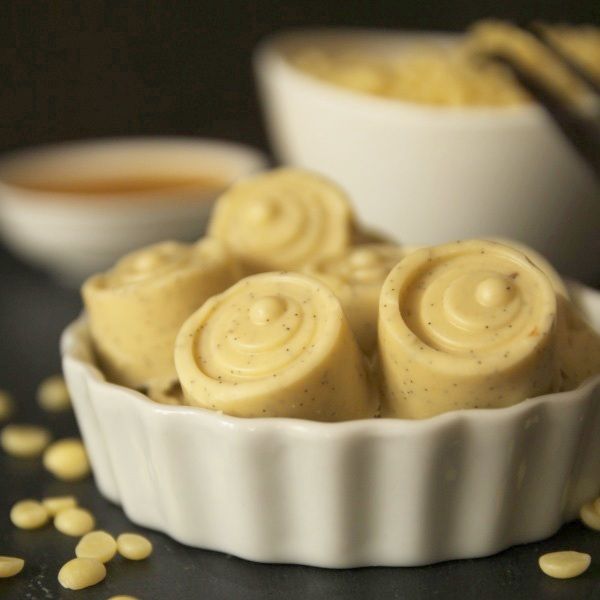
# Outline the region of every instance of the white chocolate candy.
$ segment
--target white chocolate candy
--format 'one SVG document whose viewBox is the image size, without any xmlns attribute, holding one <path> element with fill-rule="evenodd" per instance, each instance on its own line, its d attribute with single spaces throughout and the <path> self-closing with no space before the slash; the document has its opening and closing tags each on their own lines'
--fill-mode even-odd
<svg viewBox="0 0 600 600">
<path fill-rule="evenodd" d="M 379 348 L 387 402 L 386 413 L 405 418 L 425 418 L 451 410 L 469 408 L 509 406 L 525 399 L 551 391 L 556 383 L 555 346 L 556 296 L 549 278 L 520 252 L 505 245 L 487 241 L 472 240 L 419 250 L 409 255 L 391 271 L 382 288 L 379 317 Z"/>
<path fill-rule="evenodd" d="M 341 303 L 346 316 L 362 350 L 369 354 L 375 350 L 377 342 L 377 320 L 380 290 L 390 270 L 411 250 L 393 244 L 368 244 L 353 247 L 343 254 L 334 257 L 323 259 L 306 267 L 304 272 L 324 282 L 334 293 Z"/>
<path fill-rule="evenodd" d="M 58 573 L 58 581 L 64 588 L 74 590 L 81 590 L 101 582 L 106 576 L 106 568 L 103 563 L 97 560 L 88 558 L 76 558 L 65 563 Z"/>
<path fill-rule="evenodd" d="M 585 572 L 589 567 L 591 563 L 591 557 L 589 554 L 573 551 L 559 551 L 545 554 L 539 557 L 539 567 L 545 574 L 551 577 L 561 579 L 566 579 L 576 577 Z"/>
<path fill-rule="evenodd" d="M 313 173 L 299 169 L 283 168 L 258 175 L 235 184 L 218 199 L 209 228 L 210 235 L 219 239 L 233 252 L 243 265 L 247 273 L 275 270 L 297 270 L 309 262 L 344 251 L 350 244 L 353 231 L 353 219 L 348 199 L 344 192 L 331 182 Z"/>
<path fill-rule="evenodd" d="M 82 294 L 90 321 L 90 328 L 98 359 L 109 379 L 131 387 L 143 386 L 154 380 L 172 380 L 176 378 L 173 362 L 173 346 L 177 332 L 183 321 L 209 297 L 227 288 L 239 278 L 237 268 L 229 254 L 216 239 L 204 239 L 195 245 L 186 245 L 175 242 L 164 242 L 137 251 L 124 257 L 109 272 L 93 276 L 84 283 Z"/>
<path fill-rule="evenodd" d="M 266 273 L 246 278 L 219 296 L 212 298 L 183 325 L 176 342 L 175 363 L 187 403 L 243 417 L 291 417 L 330 421 L 365 418 L 375 415 L 377 407 L 368 382 L 363 360 L 339 302 L 328 288 L 313 278 L 293 273 Z"/>
</svg>

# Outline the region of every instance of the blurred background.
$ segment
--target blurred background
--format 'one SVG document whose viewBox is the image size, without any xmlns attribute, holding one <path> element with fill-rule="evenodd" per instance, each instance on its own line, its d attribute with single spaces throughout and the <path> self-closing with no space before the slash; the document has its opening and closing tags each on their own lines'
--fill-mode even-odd
<svg viewBox="0 0 600 600">
<path fill-rule="evenodd" d="M 600 275 L 589 255 L 600 252 L 600 187 L 540 110 L 532 119 L 508 124 L 501 109 L 481 128 L 475 110 L 456 127 L 442 107 L 422 128 L 410 107 L 380 112 L 376 101 L 357 112 L 343 98 L 339 108 L 306 83 L 299 92 L 272 66 L 261 68 L 263 98 L 275 147 L 270 146 L 252 69 L 252 54 L 259 42 L 276 31 L 312 27 L 356 27 L 393 30 L 462 32 L 479 19 L 494 18 L 525 24 L 537 21 L 600 24 L 599 0 L 527 2 L 520 0 L 490 1 L 388 2 L 240 0 L 159 2 L 126 0 L 33 2 L 24 0 L 3 2 L 0 12 L 0 43 L 3 91 L 0 95 L 0 154 L 48 143 L 92 138 L 161 135 L 212 138 L 249 145 L 283 161 L 325 173 L 348 190 L 363 223 L 404 243 L 437 243 L 461 237 L 499 236 L 524 241 L 546 255 L 564 273 L 595 285 Z M 29 263 L 56 271 L 62 280 L 77 285 L 88 273 L 104 269 L 130 249 L 169 237 L 185 240 L 198 238 L 212 205 L 199 195 L 196 204 L 164 203 L 162 213 L 138 202 L 136 215 L 132 203 L 106 204 L 71 201 L 75 196 L 44 198 L 0 187 L 0 224 L 5 245 Z M 263 156 L 256 153 L 237 159 L 236 173 L 218 188 L 265 165 Z M 108 160 L 95 160 L 111 175 L 122 160 L 108 150 Z M 184 164 L 169 150 L 154 164 Z M 67 174 L 79 172 L 70 162 L 58 163 Z M 2 169 L 1 184 L 12 181 Z"/>
<path fill-rule="evenodd" d="M 461 30 L 479 18 L 496 17 L 524 23 L 539 17 L 556 22 L 600 23 L 600 2 L 596 0 L 547 0 L 539 2 L 520 0 L 447 0 L 410 2 L 403 0 L 333 0 L 319 1 L 297 0 L 220 0 L 136 1 L 128 0 L 54 1 L 5 0 L 0 9 L 0 39 L 3 91 L 0 97 L 0 150 L 65 139 L 128 134 L 194 134 L 246 142 L 266 148 L 266 137 L 261 122 L 250 66 L 252 49 L 259 40 L 277 29 L 317 25 L 334 26 L 366 26 L 409 29 Z"/>
</svg>

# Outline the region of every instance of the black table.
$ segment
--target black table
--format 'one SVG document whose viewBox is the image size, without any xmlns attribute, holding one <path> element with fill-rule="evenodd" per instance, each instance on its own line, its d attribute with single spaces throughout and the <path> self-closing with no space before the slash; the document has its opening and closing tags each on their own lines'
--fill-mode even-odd
<svg viewBox="0 0 600 600">
<path fill-rule="evenodd" d="M 490 558 L 450 562 L 422 568 L 369 568 L 350 570 L 327 570 L 297 566 L 256 564 L 218 553 L 185 547 L 158 533 L 144 531 L 156 548 L 151 558 L 137 564 L 117 557 L 109 564 L 107 580 L 97 586 L 80 592 L 64 591 L 56 580 L 60 566 L 74 556 L 75 539 L 62 535 L 50 526 L 38 531 L 19 531 L 10 522 L 8 514 L 12 503 L 23 498 L 68 493 L 77 495 L 81 505 L 93 510 L 99 527 L 115 533 L 140 529 L 131 524 L 120 509 L 100 496 L 91 479 L 75 484 L 59 483 L 46 473 L 38 460 L 28 461 L 14 459 L 0 454 L 0 554 L 23 556 L 27 562 L 24 570 L 18 577 L 0 581 L 0 598 L 8 600 L 47 600 L 67 598 L 106 599 L 115 594 L 130 594 L 144 600 L 183 600 L 310 599 L 314 598 L 341 599 L 472 599 L 582 600 L 600 599 L 600 534 L 588 530 L 577 522 L 566 525 L 555 536 L 543 542 L 513 548 Z M 77 292 L 60 288 L 44 276 L 25 267 L 0 249 L 0 386 L 13 391 L 19 403 L 17 421 L 45 423 L 59 437 L 77 433 L 73 414 L 47 415 L 38 409 L 34 400 L 35 387 L 42 378 L 59 371 L 58 341 L 61 330 L 81 310 Z M 575 549 L 592 554 L 594 563 L 587 573 L 575 580 L 562 581 L 550 579 L 539 571 L 536 560 L 540 554 L 561 549 Z"/>
</svg>

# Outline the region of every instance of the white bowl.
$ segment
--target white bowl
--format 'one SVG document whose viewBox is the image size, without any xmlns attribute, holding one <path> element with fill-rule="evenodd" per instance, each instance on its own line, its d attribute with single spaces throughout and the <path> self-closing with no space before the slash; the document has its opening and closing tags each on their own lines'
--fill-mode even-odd
<svg viewBox="0 0 600 600">
<path fill-rule="evenodd" d="M 50 179 L 54 181 L 91 178 L 95 180 L 121 176 L 142 176 L 159 172 L 170 174 L 218 176 L 223 179 L 224 185 L 266 167 L 267 162 L 263 153 L 246 146 L 222 141 L 180 137 L 142 137 L 71 142 L 22 151 L 3 157 L 0 161 L 0 224 L 4 241 L 15 253 L 35 265 L 49 270 L 65 281 L 76 284 L 88 275 L 106 268 L 122 255 L 135 248 L 164 239 L 192 240 L 197 238 L 204 230 L 216 193 L 184 188 L 111 195 L 91 195 L 63 194 L 34 190 L 18 185 L 21 181 Z"/>
<path fill-rule="evenodd" d="M 255 419 L 236 418 L 198 408 L 156 404 L 140 393 L 107 382 L 93 363 L 85 319 L 79 319 L 67 329 L 62 338 L 63 367 L 78 421 L 101 494 L 122 505 L 128 517 L 137 524 L 163 531 L 184 544 L 230 553 L 253 561 L 303 564 L 325 567 L 354 567 L 372 565 L 408 566 L 490 555 L 512 545 L 544 539 L 577 515 L 580 506 L 600 494 L 600 375 L 576 390 L 537 397 L 508 408 L 456 411 L 425 420 L 374 419 L 336 423 L 275 418 Z M 584 289 L 575 294 L 600 329 L 600 293 Z"/>
<path fill-rule="evenodd" d="M 281 53 L 310 45 L 330 47 L 352 44 L 380 52 L 402 52 L 406 47 L 426 41 L 451 45 L 457 38 L 449 35 L 359 30 L 319 30 L 285 33 L 266 40 L 255 53 L 255 68 L 270 136 L 277 157 L 283 162 L 323 172 L 348 189 L 367 224 L 407 243 L 438 243 L 451 239 L 498 236 L 520 240 L 544 253 L 562 273 L 584 280 L 597 281 L 600 273 L 598 261 L 581 259 L 600 254 L 600 189 L 592 174 L 537 105 L 509 107 L 434 107 L 361 94 L 320 80 L 293 67 Z"/>
</svg>

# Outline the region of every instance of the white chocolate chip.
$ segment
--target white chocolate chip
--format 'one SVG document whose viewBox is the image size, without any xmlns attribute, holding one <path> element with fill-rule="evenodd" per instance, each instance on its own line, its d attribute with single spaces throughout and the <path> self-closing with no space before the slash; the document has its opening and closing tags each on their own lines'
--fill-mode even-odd
<svg viewBox="0 0 600 600">
<path fill-rule="evenodd" d="M 539 565 L 541 570 L 550 577 L 561 579 L 573 578 L 579 576 L 589 568 L 591 561 L 591 557 L 589 554 L 572 551 L 560 551 L 542 555 L 539 559 Z"/>
<path fill-rule="evenodd" d="M 47 470 L 51 472 L 56 478 L 66 481 L 71 481 L 81 479 L 89 474 L 90 467 L 87 454 L 81 440 L 74 438 L 66 438 L 53 443 L 47 448 L 44 454 L 43 463 Z"/>
<path fill-rule="evenodd" d="M 56 496 L 54 497 L 47 497 L 42 499 L 42 503 L 48 512 L 50 516 L 56 516 L 59 512 L 68 508 L 72 508 L 76 507 L 78 503 L 76 498 L 73 496 Z"/>
<path fill-rule="evenodd" d="M 58 576 L 58 581 L 64 588 L 74 590 L 80 590 L 95 585 L 103 580 L 106 576 L 106 569 L 103 563 L 97 560 L 89 558 L 75 558 L 64 564 L 60 570 Z"/>
<path fill-rule="evenodd" d="M 37 390 L 37 401 L 40 407 L 45 410 L 51 412 L 58 412 L 69 409 L 71 405 L 70 396 L 66 385 L 64 379 L 61 375 L 54 375 L 47 378 L 41 382 Z"/>
<path fill-rule="evenodd" d="M 125 558 L 132 560 L 142 560 L 148 557 L 152 553 L 153 549 L 151 542 L 141 535 L 130 533 L 125 533 L 118 536 L 117 541 L 117 546 L 119 554 Z"/>
<path fill-rule="evenodd" d="M 14 408 L 14 404 L 13 399 L 10 393 L 5 390 L 0 389 L 0 421 L 3 421 L 7 419 L 12 415 Z"/>
<path fill-rule="evenodd" d="M 590 528 L 595 530 L 600 531 L 600 512 L 596 510 L 597 501 L 595 502 L 591 502 L 582 506 L 580 510 L 580 518 L 583 523 Z"/>
<path fill-rule="evenodd" d="M 40 528 L 47 523 L 49 519 L 48 513 L 44 506 L 39 501 L 27 499 L 20 501 L 13 505 L 10 512 L 10 519 L 15 526 L 27 530 Z"/>
<path fill-rule="evenodd" d="M 93 558 L 103 563 L 109 562 L 115 556 L 117 549 L 117 544 L 114 538 L 108 533 L 101 530 L 97 530 L 86 534 L 81 539 L 77 545 L 75 551 L 76 556 L 80 558 Z"/>
<path fill-rule="evenodd" d="M 21 572 L 24 566 L 25 562 L 23 559 L 15 557 L 5 556 L 0 556 L 0 578 L 7 578 L 12 577 L 16 575 Z"/>
<path fill-rule="evenodd" d="M 94 516 L 86 509 L 77 507 L 65 509 L 59 512 L 54 519 L 54 524 L 57 530 L 67 535 L 78 537 L 85 535 L 94 529 L 95 523 Z"/>
<path fill-rule="evenodd" d="M 11 456 L 19 458 L 33 458 L 40 455 L 46 447 L 51 442 L 51 433 L 45 428 L 34 425 L 25 425 L 11 424 L 4 427 L 0 435 L 0 443 L 4 451 Z"/>
</svg>

